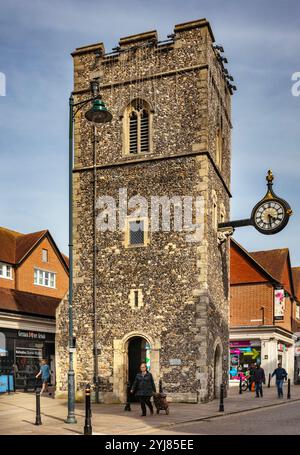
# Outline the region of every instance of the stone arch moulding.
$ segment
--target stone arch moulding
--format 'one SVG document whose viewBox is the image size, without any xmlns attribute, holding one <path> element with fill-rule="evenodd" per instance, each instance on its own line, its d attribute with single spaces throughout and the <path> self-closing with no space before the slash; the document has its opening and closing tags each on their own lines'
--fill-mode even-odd
<svg viewBox="0 0 300 455">
<path fill-rule="evenodd" d="M 113 390 L 114 400 L 124 403 L 126 402 L 126 394 L 127 392 L 126 387 L 128 371 L 128 345 L 131 338 L 136 337 L 144 338 L 151 346 L 151 372 L 157 387 L 160 376 L 159 358 L 161 346 L 159 339 L 154 339 L 147 334 L 141 331 L 133 331 L 128 333 L 122 338 L 113 340 Z"/>
<path fill-rule="evenodd" d="M 148 105 L 150 113 L 153 114 L 155 113 L 155 109 L 154 108 L 153 103 L 148 97 L 143 95 L 143 96 L 126 97 L 125 101 L 121 103 L 121 106 L 118 113 L 119 118 L 121 121 L 124 117 L 124 115 L 128 109 L 129 109 L 132 102 L 137 99 L 141 99 L 143 101 Z"/>
<path fill-rule="evenodd" d="M 212 361 L 213 369 L 213 391 L 215 398 L 219 397 L 219 392 L 220 386 L 223 381 L 223 347 L 222 342 L 220 337 L 218 336 L 215 341 L 213 347 L 213 357 Z"/>
</svg>

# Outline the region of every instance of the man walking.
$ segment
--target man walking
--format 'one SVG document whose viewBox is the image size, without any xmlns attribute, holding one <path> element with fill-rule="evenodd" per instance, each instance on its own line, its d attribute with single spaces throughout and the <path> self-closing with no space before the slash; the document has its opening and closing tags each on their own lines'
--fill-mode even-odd
<svg viewBox="0 0 300 455">
<path fill-rule="evenodd" d="M 254 371 L 253 378 L 255 383 L 255 387 L 256 397 L 263 397 L 263 393 L 262 384 L 265 384 L 265 374 L 264 370 L 260 365 L 258 362 Z"/>
<path fill-rule="evenodd" d="M 282 367 L 281 363 L 278 363 L 278 367 L 276 368 L 272 374 L 272 378 L 275 374 L 276 378 L 276 385 L 278 394 L 278 398 L 284 397 L 283 396 L 283 381 L 287 379 L 287 373 L 285 369 L 283 368 Z"/>
</svg>

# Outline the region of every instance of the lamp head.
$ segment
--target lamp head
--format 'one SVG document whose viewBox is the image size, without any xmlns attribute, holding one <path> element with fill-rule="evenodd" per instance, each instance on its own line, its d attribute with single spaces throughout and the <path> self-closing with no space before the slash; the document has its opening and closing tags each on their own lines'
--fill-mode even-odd
<svg viewBox="0 0 300 455">
<path fill-rule="evenodd" d="M 93 102 L 92 108 L 85 113 L 85 116 L 87 120 L 92 122 L 95 123 L 103 123 L 110 122 L 112 119 L 112 115 L 105 105 L 105 104 L 101 99 L 97 98 Z"/>
</svg>

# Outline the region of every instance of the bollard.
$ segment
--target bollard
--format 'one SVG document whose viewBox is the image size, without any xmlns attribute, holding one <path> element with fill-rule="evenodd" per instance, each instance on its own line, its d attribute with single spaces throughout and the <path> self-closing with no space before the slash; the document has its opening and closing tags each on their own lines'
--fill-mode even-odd
<svg viewBox="0 0 300 455">
<path fill-rule="evenodd" d="M 131 411 L 130 398 L 130 393 L 131 387 L 130 382 L 127 382 L 127 401 L 125 406 L 124 411 Z"/>
<path fill-rule="evenodd" d="M 270 388 L 271 378 L 271 373 L 269 373 L 268 382 L 268 388 Z"/>
<path fill-rule="evenodd" d="M 40 400 L 40 391 L 38 388 L 36 391 L 36 418 L 35 425 L 42 425 L 41 417 Z"/>
<path fill-rule="evenodd" d="M 239 388 L 239 394 L 242 394 L 242 377 L 240 377 Z"/>
<path fill-rule="evenodd" d="M 86 406 L 85 407 L 85 420 L 84 431 L 84 435 L 92 435 L 91 415 L 91 392 L 90 385 L 88 384 L 85 389 L 85 402 Z"/>
<path fill-rule="evenodd" d="M 287 399 L 290 399 L 291 398 L 290 387 L 290 379 L 288 379 L 288 388 L 287 395 Z"/>
<path fill-rule="evenodd" d="M 159 381 L 159 393 L 162 394 L 163 393 L 162 380 L 161 378 Z"/>
<path fill-rule="evenodd" d="M 219 412 L 224 412 L 224 384 L 222 383 L 220 387 L 220 399 Z"/>
</svg>

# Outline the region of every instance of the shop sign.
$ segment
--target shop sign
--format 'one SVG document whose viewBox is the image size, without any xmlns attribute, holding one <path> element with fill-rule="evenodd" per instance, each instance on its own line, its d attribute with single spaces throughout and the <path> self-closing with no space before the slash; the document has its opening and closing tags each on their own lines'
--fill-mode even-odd
<svg viewBox="0 0 300 455">
<path fill-rule="evenodd" d="M 16 347 L 16 357 L 36 358 L 42 358 L 42 349 L 30 348 L 22 348 Z"/>
<path fill-rule="evenodd" d="M 285 301 L 285 293 L 284 289 L 275 289 L 274 294 L 274 318 L 277 320 L 282 320 L 284 319 Z"/>
<path fill-rule="evenodd" d="M 244 347 L 250 346 L 250 341 L 248 340 L 243 340 L 239 341 L 231 341 L 230 343 L 230 347 L 239 347 L 246 346 Z"/>
<path fill-rule="evenodd" d="M 46 334 L 44 333 L 38 332 L 26 331 L 18 330 L 18 337 L 21 338 L 39 340 L 46 340 Z"/>
<path fill-rule="evenodd" d="M 278 351 L 283 352 L 287 351 L 286 350 L 286 346 L 280 343 L 278 345 Z"/>
</svg>

